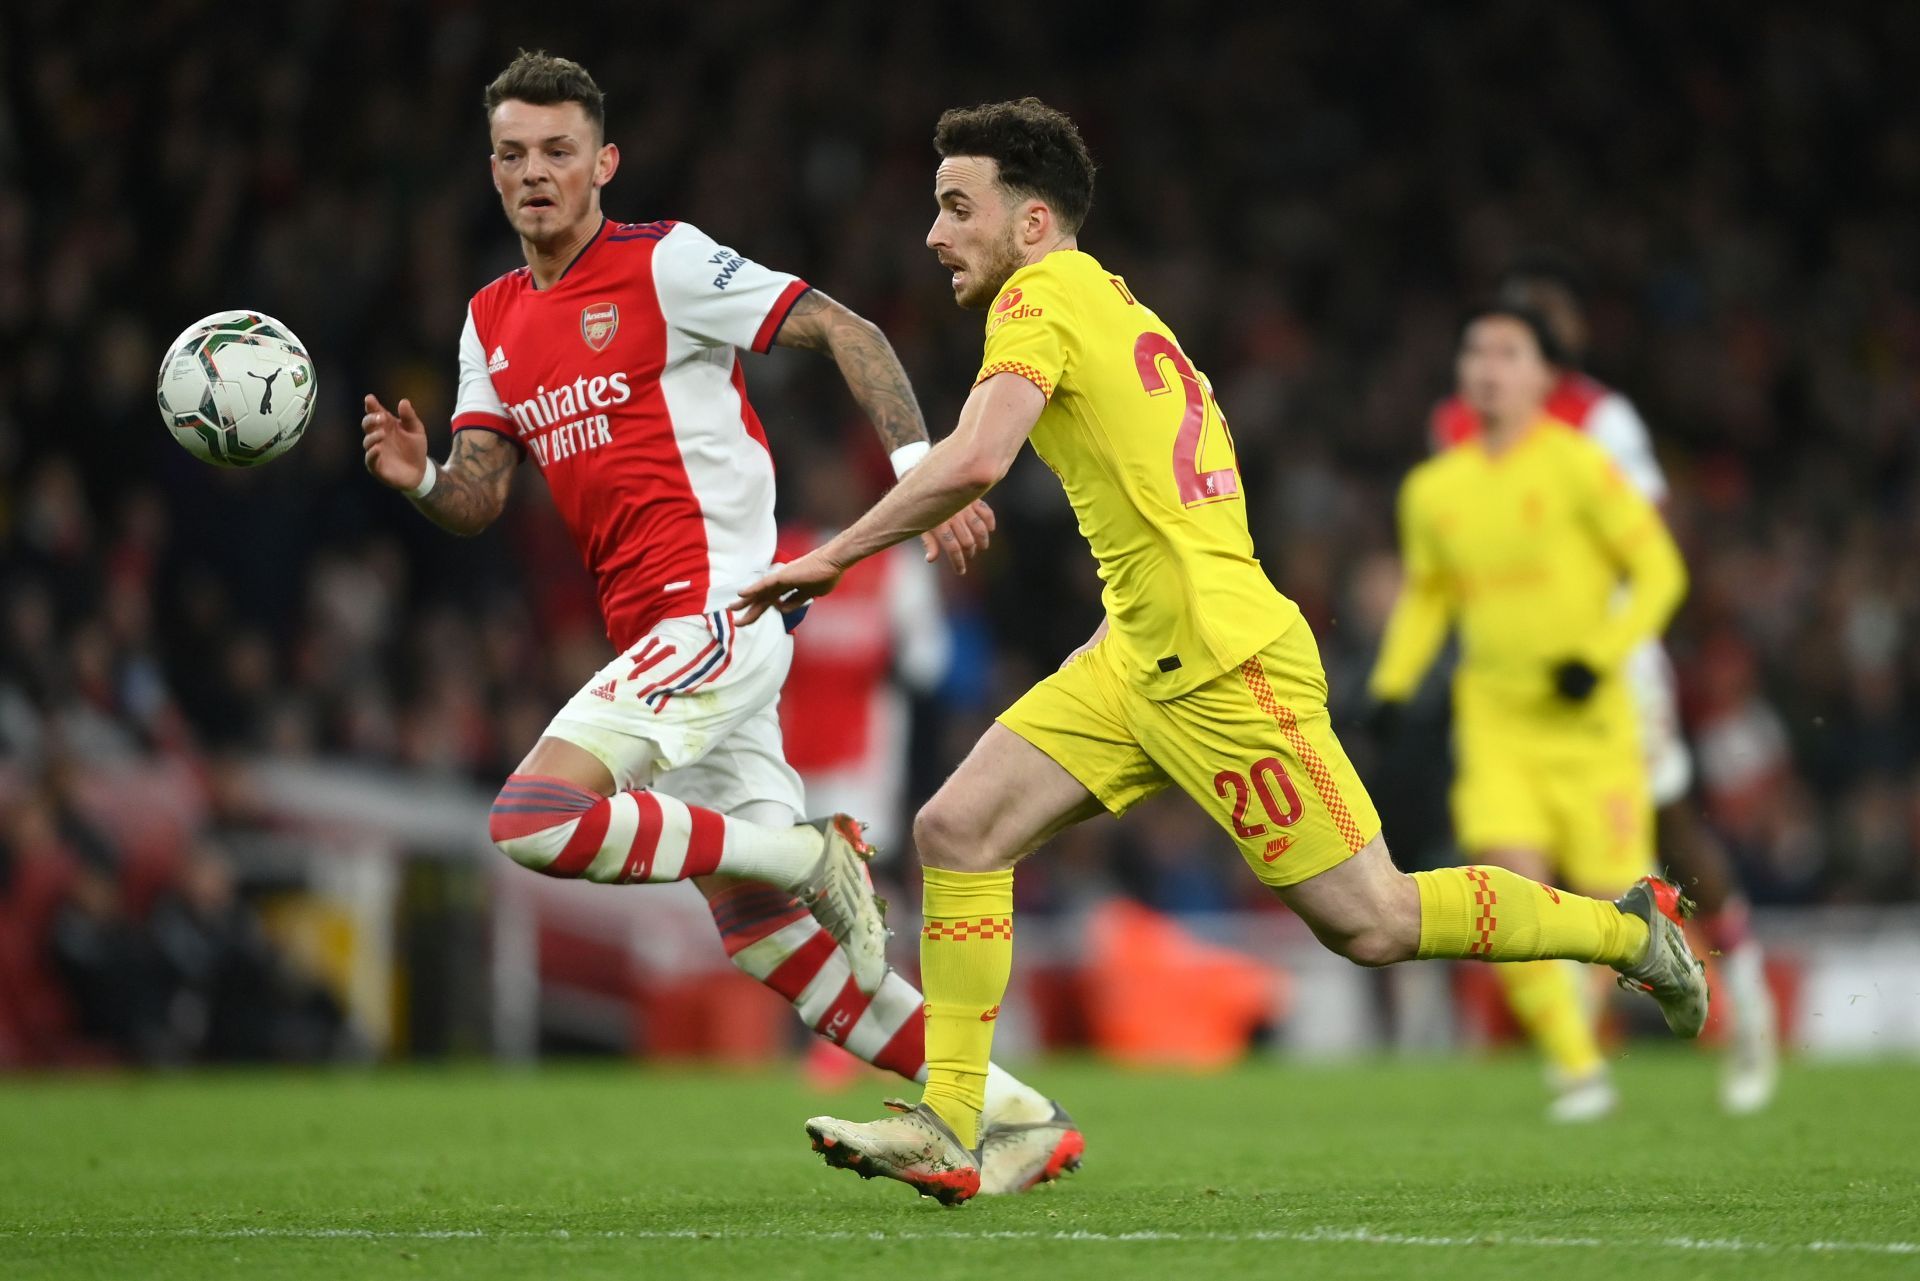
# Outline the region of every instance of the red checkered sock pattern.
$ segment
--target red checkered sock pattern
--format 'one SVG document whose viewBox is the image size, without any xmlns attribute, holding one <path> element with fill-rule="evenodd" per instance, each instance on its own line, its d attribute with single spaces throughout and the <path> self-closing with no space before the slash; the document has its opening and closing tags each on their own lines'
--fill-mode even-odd
<svg viewBox="0 0 1920 1281">
<path fill-rule="evenodd" d="M 1621 912 L 1610 902 L 1592 899 L 1543 885 L 1501 867 L 1470 866 L 1412 873 L 1419 890 L 1421 910 L 1418 956 L 1422 959 L 1440 957 L 1500 961 L 1568 959 L 1626 968 L 1644 957 L 1648 938 L 1646 922 Z"/>
<path fill-rule="evenodd" d="M 1013 923 L 1013 871 L 968 873 L 925 867 L 921 964 L 926 1003 L 927 1082 L 922 1101 L 945 1121 L 964 1145 L 974 1148 L 985 1098 L 994 1026 L 1011 974 Z"/>
<path fill-rule="evenodd" d="M 731 818 L 650 790 L 623 791 L 606 798 L 558 777 L 514 773 L 503 786 L 490 812 L 489 835 L 495 845 L 522 865 L 546 875 L 608 883 L 661 883 L 718 873 L 765 881 L 788 890 L 802 884 L 819 860 L 821 835 L 807 827 L 774 828 Z"/>
<path fill-rule="evenodd" d="M 736 967 L 789 1000 L 809 1028 L 871 1064 L 918 1081 L 925 1071 L 925 1029 L 920 992 L 896 973 L 889 972 L 879 991 L 869 998 L 855 986 L 846 954 L 798 901 L 783 891 L 760 885 L 743 885 L 714 896 L 709 905 L 727 952 Z"/>
</svg>

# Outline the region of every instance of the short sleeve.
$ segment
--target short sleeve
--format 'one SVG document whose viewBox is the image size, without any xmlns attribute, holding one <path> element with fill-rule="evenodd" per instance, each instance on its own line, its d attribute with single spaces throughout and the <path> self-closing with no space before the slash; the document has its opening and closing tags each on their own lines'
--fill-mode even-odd
<svg viewBox="0 0 1920 1281">
<path fill-rule="evenodd" d="M 459 380 L 452 424 L 454 433 L 466 429 L 483 429 L 505 436 L 525 452 L 514 430 L 509 412 L 497 393 L 488 370 L 490 359 L 479 336 L 470 304 L 459 344 Z"/>
<path fill-rule="evenodd" d="M 1574 454 L 1575 483 L 1574 490 L 1581 498 L 1588 521 L 1605 546 L 1623 560 L 1636 543 L 1661 523 L 1659 514 L 1612 458 L 1592 441 L 1575 438 L 1580 447 Z"/>
<path fill-rule="evenodd" d="M 1017 274 L 995 300 L 988 314 L 982 364 L 974 381 L 975 385 L 997 374 L 1009 371 L 1029 380 L 1050 400 L 1066 372 L 1069 328 L 1065 293 L 1057 281 L 1044 272 Z"/>
<path fill-rule="evenodd" d="M 782 323 L 809 286 L 800 278 L 770 269 L 723 246 L 692 225 L 680 222 L 660 241 L 654 257 L 654 278 L 665 322 L 703 347 L 731 346 L 764 353 L 771 347 Z"/>
</svg>

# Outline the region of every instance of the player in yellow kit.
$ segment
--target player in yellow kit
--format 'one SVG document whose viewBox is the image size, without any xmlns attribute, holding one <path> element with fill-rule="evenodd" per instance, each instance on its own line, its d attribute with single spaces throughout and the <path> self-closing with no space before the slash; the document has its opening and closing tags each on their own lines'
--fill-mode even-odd
<svg viewBox="0 0 1920 1281">
<path fill-rule="evenodd" d="M 938 524 L 998 482 L 1028 439 L 1061 480 L 1100 568 L 1106 616 L 1090 641 L 1004 713 L 916 818 L 913 835 L 925 870 L 921 951 L 929 1074 L 921 1103 L 869 1124 L 814 1117 L 806 1128 L 829 1163 L 899 1180 L 952 1203 L 982 1190 L 976 1143 L 988 1051 L 1012 961 L 1012 867 L 1056 831 L 1105 810 L 1117 813 L 1175 783 L 1231 833 L 1249 864 L 1331 948 L 1364 965 L 1438 956 L 1508 960 L 1567 957 L 1610 964 L 1655 995 L 1676 1032 L 1696 1036 L 1707 1011 L 1706 985 L 1677 925 L 1676 891 L 1650 880 L 1613 903 L 1556 893 L 1501 868 L 1445 869 L 1407 877 L 1391 865 L 1372 804 L 1329 726 L 1324 676 L 1312 636 L 1296 607 L 1269 584 L 1252 552 L 1244 486 L 1225 421 L 1207 383 L 1164 323 L 1119 278 L 1078 248 L 1077 234 L 1092 202 L 1093 164 L 1071 120 L 1034 99 L 946 112 L 936 129 L 938 214 L 928 238 L 962 306 L 987 309 L 984 362 L 955 430 L 866 515 L 826 544 L 747 588 L 736 605 L 748 619 L 769 607 L 792 610 L 833 587 L 848 565 Z M 1052 1178 L 1079 1159 L 1079 1134 L 1059 1111 L 1017 1132 L 1000 1123 L 978 1142 L 1032 1145 L 1031 1178 Z"/>
<path fill-rule="evenodd" d="M 1515 306 L 1482 309 L 1463 328 L 1457 366 L 1460 392 L 1485 425 L 1481 436 L 1415 467 L 1401 490 L 1399 522 L 1406 576 L 1369 687 L 1383 706 L 1412 696 L 1452 627 L 1461 633 L 1461 659 L 1454 682 L 1457 771 L 1451 800 L 1457 839 L 1470 858 L 1589 895 L 1613 898 L 1654 869 L 1653 817 L 1636 706 L 1624 668 L 1630 652 L 1662 631 L 1684 594 L 1684 565 L 1662 519 L 1595 443 L 1544 412 L 1557 373 L 1550 335 L 1538 317 Z M 1558 1093 L 1549 1115 L 1568 1121 L 1596 1119 L 1616 1102 L 1571 965 L 1540 961 L 1499 970 L 1512 1007 L 1549 1059 Z"/>
</svg>

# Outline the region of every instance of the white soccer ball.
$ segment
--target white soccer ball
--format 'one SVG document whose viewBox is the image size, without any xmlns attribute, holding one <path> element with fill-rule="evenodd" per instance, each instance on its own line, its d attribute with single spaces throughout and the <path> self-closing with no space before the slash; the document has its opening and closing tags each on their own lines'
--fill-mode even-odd
<svg viewBox="0 0 1920 1281">
<path fill-rule="evenodd" d="M 297 442 L 313 417 L 317 384 L 311 357 L 290 328 L 263 313 L 236 310 L 215 313 L 188 327 L 170 347 L 160 367 L 157 396 L 163 419 L 176 440 L 194 456 L 221 467 L 251 467 L 275 458 Z"/>
</svg>

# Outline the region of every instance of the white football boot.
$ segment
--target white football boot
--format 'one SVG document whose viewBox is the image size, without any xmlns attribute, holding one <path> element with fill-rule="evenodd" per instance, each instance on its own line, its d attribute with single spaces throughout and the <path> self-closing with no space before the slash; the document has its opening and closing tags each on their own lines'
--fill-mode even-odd
<svg viewBox="0 0 1920 1281">
<path fill-rule="evenodd" d="M 1764 1109 L 1771 1102 L 1778 1084 L 1777 1012 L 1765 976 L 1763 958 L 1758 944 L 1750 941 L 1721 959 L 1726 994 L 1731 1004 L 1732 1024 L 1723 1062 L 1720 1093 L 1721 1108 L 1731 1115 L 1748 1115 Z"/>
<path fill-rule="evenodd" d="M 810 1119 L 805 1126 L 814 1150 L 822 1154 L 829 1166 L 852 1170 L 863 1178 L 886 1177 L 908 1184 L 923 1196 L 934 1197 L 947 1206 L 961 1204 L 982 1190 L 980 1158 L 962 1144 L 950 1128 L 926 1104 L 910 1105 L 896 1098 L 885 1101 L 895 1114 L 871 1122 L 856 1123 L 823 1116 Z"/>
<path fill-rule="evenodd" d="M 1681 925 L 1694 906 L 1671 881 L 1651 876 L 1642 878 L 1614 904 L 1622 912 L 1640 917 L 1647 923 L 1649 936 L 1647 950 L 1640 963 L 1620 969 L 1620 987 L 1650 993 L 1660 1006 L 1670 1031 L 1684 1038 L 1698 1038 L 1707 1018 L 1711 998 L 1702 963 L 1692 955 Z"/>
<path fill-rule="evenodd" d="M 794 890 L 796 897 L 847 953 L 856 987 L 869 996 L 879 991 L 888 971 L 886 945 L 889 935 L 884 918 L 885 903 L 874 895 L 866 867 L 875 852 L 864 840 L 858 823 L 842 813 L 805 824 L 823 834 L 823 848 L 819 860 L 803 885 Z"/>
<path fill-rule="evenodd" d="M 1612 1114 L 1619 1106 L 1619 1096 L 1606 1071 L 1601 1071 L 1566 1085 L 1557 1092 L 1548 1107 L 1548 1119 L 1559 1124 L 1582 1124 L 1600 1120 Z"/>
<path fill-rule="evenodd" d="M 1035 1122 L 983 1122 L 980 1141 L 981 1195 L 1004 1195 L 1024 1192 L 1078 1170 L 1083 1160 L 1086 1141 L 1068 1113 L 1055 1102 L 1050 1118 Z"/>
</svg>

